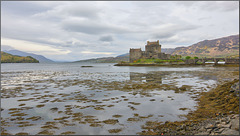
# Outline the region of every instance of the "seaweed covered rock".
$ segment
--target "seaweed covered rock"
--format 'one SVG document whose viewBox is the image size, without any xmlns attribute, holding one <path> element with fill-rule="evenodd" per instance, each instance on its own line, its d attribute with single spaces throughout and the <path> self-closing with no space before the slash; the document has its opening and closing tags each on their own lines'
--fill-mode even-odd
<svg viewBox="0 0 240 136">
<path fill-rule="evenodd" d="M 231 86 L 231 87 L 229 92 L 233 92 L 238 98 L 239 96 L 239 81 L 235 83 Z"/>
</svg>

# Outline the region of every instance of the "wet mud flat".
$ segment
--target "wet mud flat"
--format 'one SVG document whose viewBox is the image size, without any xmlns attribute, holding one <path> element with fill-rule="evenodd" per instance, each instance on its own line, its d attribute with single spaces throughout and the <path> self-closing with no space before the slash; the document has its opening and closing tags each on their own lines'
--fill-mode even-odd
<svg viewBox="0 0 240 136">
<path fill-rule="evenodd" d="M 24 71 L 2 72 L 1 77 L 2 77 L 1 100 L 2 105 L 1 110 L 1 126 L 2 134 L 23 135 L 70 135 L 99 134 L 136 134 L 148 128 L 144 125 L 152 126 L 161 125 L 168 121 L 180 121 L 188 119 L 183 115 L 186 115 L 192 110 L 196 110 L 197 100 L 202 92 L 206 92 L 215 87 L 220 83 L 235 78 L 239 69 L 232 69 L 228 70 L 222 69 L 213 69 L 209 68 L 208 70 L 198 71 L 153 71 L 144 73 L 132 72 L 95 72 L 43 71 Z"/>
</svg>

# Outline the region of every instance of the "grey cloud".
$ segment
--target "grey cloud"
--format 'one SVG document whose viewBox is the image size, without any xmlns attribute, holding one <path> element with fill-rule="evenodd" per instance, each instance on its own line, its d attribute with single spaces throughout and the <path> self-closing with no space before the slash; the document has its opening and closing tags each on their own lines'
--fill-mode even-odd
<svg viewBox="0 0 240 136">
<path fill-rule="evenodd" d="M 212 17 L 202 17 L 198 19 L 199 21 L 212 19 Z"/>
<path fill-rule="evenodd" d="M 170 38 L 175 35 L 183 31 L 191 30 L 199 28 L 199 26 L 195 25 L 186 24 L 188 25 L 175 24 L 169 24 L 171 25 L 167 25 L 164 27 L 158 29 L 157 28 L 155 32 L 151 34 L 153 38 Z"/>
<path fill-rule="evenodd" d="M 239 9 L 239 1 L 209 1 L 207 2 L 201 2 L 200 6 L 199 6 L 202 10 L 213 11 L 219 10 L 220 11 L 233 11 Z"/>
<path fill-rule="evenodd" d="M 111 36 L 102 36 L 98 39 L 101 41 L 105 41 L 108 42 L 113 41 L 113 37 Z"/>
<path fill-rule="evenodd" d="M 89 34 L 102 34 L 115 33 L 119 34 L 123 33 L 127 33 L 132 32 L 131 30 L 123 27 L 118 26 L 111 24 L 106 24 L 97 22 L 89 21 L 74 22 L 72 21 L 66 21 L 66 22 L 62 24 L 62 28 L 66 30 L 67 31 L 73 32 L 77 32 Z"/>
<path fill-rule="evenodd" d="M 190 7 L 197 3 L 199 1 L 177 1 L 176 4 L 182 5 L 186 7 Z"/>
<path fill-rule="evenodd" d="M 2 2 L 1 3 L 1 7 L 3 12 L 10 12 L 8 13 L 23 15 L 23 16 L 30 15 L 37 13 L 46 11 L 48 8 L 49 10 L 49 8 L 41 6 L 33 2 L 25 1 L 4 1 Z"/>
<path fill-rule="evenodd" d="M 56 21 L 56 18 L 66 18 L 77 17 L 90 19 L 94 19 L 98 18 L 101 11 L 101 9 L 95 6 L 92 6 L 92 4 L 87 4 L 86 2 L 82 2 L 81 4 L 73 2 L 74 3 L 69 3 L 61 5 L 55 6 L 55 7 L 44 12 L 40 12 L 40 13 L 34 15 L 35 17 L 39 17 L 51 19 L 55 18 Z"/>
<path fill-rule="evenodd" d="M 171 32 L 157 32 L 153 34 L 152 35 L 153 38 L 169 38 L 175 35 L 176 33 L 175 34 L 172 30 Z"/>
<path fill-rule="evenodd" d="M 181 44 L 190 42 L 191 40 L 185 38 L 181 36 L 178 36 L 177 34 L 169 38 L 164 38 L 159 41 L 162 42 L 164 44 L 173 44 L 173 43 L 177 44 Z"/>
<path fill-rule="evenodd" d="M 215 11 L 231 11 L 239 9 L 239 1 L 180 1 L 176 2 L 176 4 L 181 5 L 186 7 L 190 7 L 199 8 L 200 10 Z"/>
<path fill-rule="evenodd" d="M 63 11 L 68 13 L 68 15 L 72 16 L 76 16 L 90 18 L 96 18 L 100 15 L 98 15 L 100 11 L 100 9 L 95 8 L 97 7 L 83 6 L 70 6 L 64 10 Z"/>
</svg>

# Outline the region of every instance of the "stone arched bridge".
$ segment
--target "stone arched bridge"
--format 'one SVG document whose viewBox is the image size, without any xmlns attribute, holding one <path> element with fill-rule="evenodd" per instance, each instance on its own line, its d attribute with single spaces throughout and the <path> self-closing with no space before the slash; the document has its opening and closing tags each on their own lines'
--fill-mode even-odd
<svg viewBox="0 0 240 136">
<path fill-rule="evenodd" d="M 221 60 L 225 62 L 225 64 L 239 64 L 239 58 L 201 58 L 199 59 L 191 59 L 185 60 L 185 63 L 188 64 L 197 64 L 197 62 L 202 62 L 200 63 L 205 64 L 205 62 L 209 61 L 213 61 L 216 65 L 220 60 L 221 62 Z"/>
</svg>

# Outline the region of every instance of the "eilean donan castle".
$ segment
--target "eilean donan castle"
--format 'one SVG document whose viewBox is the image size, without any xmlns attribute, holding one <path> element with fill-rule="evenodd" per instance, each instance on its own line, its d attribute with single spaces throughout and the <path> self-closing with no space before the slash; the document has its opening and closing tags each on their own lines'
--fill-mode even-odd
<svg viewBox="0 0 240 136">
<path fill-rule="evenodd" d="M 159 44 L 159 40 L 156 41 L 158 42 L 151 42 L 147 41 L 147 45 L 145 45 L 145 51 L 142 51 L 141 48 L 135 49 L 130 48 L 129 54 L 130 52 L 129 61 L 132 62 L 136 60 L 144 58 L 145 59 L 155 58 L 158 59 L 169 59 L 171 55 L 169 54 L 161 53 L 161 45 Z"/>
</svg>

